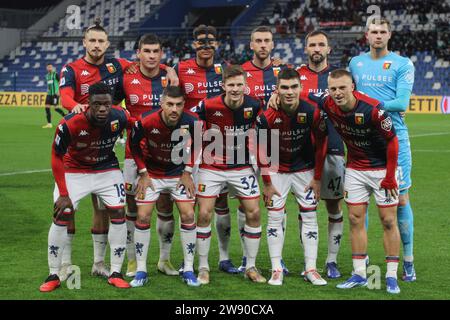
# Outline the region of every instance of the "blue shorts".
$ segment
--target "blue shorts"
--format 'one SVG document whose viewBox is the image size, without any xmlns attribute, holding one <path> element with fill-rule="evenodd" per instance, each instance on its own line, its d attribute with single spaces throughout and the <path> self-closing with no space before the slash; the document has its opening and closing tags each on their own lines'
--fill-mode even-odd
<svg viewBox="0 0 450 320">
<path fill-rule="evenodd" d="M 399 144 L 398 167 L 398 174 L 399 186 L 400 194 L 404 194 L 407 193 L 412 184 L 411 177 L 411 173 L 412 161 L 411 154 L 410 143 L 409 139 L 404 139 L 399 140 Z"/>
</svg>

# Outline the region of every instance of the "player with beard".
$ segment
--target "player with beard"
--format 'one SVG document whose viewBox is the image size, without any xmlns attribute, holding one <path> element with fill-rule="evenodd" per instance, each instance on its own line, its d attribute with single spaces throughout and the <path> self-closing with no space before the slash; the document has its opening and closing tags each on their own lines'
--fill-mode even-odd
<svg viewBox="0 0 450 320">
<path fill-rule="evenodd" d="M 113 100 L 113 104 L 119 104 L 123 99 L 122 83 L 124 71 L 133 63 L 124 59 L 106 58 L 105 54 L 110 44 L 108 40 L 108 35 L 105 29 L 101 25 L 98 19 L 94 25 L 87 28 L 84 33 L 83 45 L 86 49 L 85 56 L 64 66 L 61 72 L 60 81 L 60 91 L 61 103 L 63 107 L 72 112 L 77 113 L 86 111 L 89 94 L 89 86 L 100 81 L 108 85 L 111 89 Z M 94 244 L 94 262 L 91 274 L 105 277 L 109 276 L 109 271 L 104 262 L 106 252 L 108 228 L 108 213 L 99 202 L 95 195 L 92 195 L 92 201 L 94 209 L 92 236 Z M 71 261 L 71 245 L 75 231 L 75 222 L 73 219 L 68 225 L 67 243 L 64 250 L 62 260 L 62 269 L 60 273 L 61 280 L 64 281 L 70 271 Z M 176 85 L 178 80 L 172 69 L 172 73 L 168 78 L 169 82 L 175 81 Z M 163 64 L 160 69 L 168 69 Z"/>
<path fill-rule="evenodd" d="M 246 94 L 263 100 L 266 106 L 272 94 L 276 89 L 278 72 L 288 67 L 277 59 L 272 59 L 271 54 L 274 47 L 273 34 L 270 27 L 264 26 L 259 26 L 253 30 L 251 34 L 250 47 L 253 51 L 253 55 L 252 59 L 242 64 L 242 68 L 246 73 L 247 81 Z M 243 256 L 241 264 L 239 268 L 240 272 L 244 272 L 246 265 L 246 256 L 243 234 L 245 223 L 245 214 L 240 206 L 237 211 L 238 225 L 240 232 L 241 245 L 243 250 Z M 289 272 L 282 258 L 281 261 L 284 273 L 286 276 Z M 283 220 L 283 228 L 286 232 L 286 224 L 287 218 L 286 211 Z"/>
</svg>

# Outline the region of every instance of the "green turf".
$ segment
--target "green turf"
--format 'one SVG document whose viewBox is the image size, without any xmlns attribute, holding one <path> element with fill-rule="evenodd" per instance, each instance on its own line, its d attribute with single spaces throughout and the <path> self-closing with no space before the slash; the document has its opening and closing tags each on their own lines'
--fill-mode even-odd
<svg viewBox="0 0 450 320">
<path fill-rule="evenodd" d="M 266 284 L 254 284 L 240 276 L 228 275 L 217 271 L 218 250 L 215 235 L 212 241 L 210 257 L 210 264 L 212 268 L 210 285 L 190 289 L 177 277 L 170 277 L 157 274 L 158 244 L 156 232 L 152 226 L 152 241 L 148 264 L 151 282 L 143 288 L 128 290 L 121 290 L 108 286 L 105 280 L 89 276 L 92 259 L 91 222 L 91 206 L 89 198 L 82 201 L 77 217 L 77 231 L 73 246 L 73 262 L 81 267 L 81 290 L 69 290 L 63 282 L 62 289 L 44 295 L 37 290 L 48 273 L 46 248 L 48 229 L 51 221 L 53 180 L 50 170 L 50 148 L 55 129 L 41 129 L 45 121 L 44 109 L 20 108 L 0 108 L 0 244 L 0 299 L 211 299 L 435 299 L 449 299 L 448 280 L 450 261 L 449 247 L 450 239 L 450 198 L 446 189 L 450 184 L 450 175 L 448 168 L 450 153 L 450 117 L 439 115 L 407 115 L 410 130 L 413 155 L 413 188 L 410 193 L 415 214 L 415 258 L 418 280 L 414 283 L 400 283 L 402 293 L 394 298 L 385 293 L 384 280 L 381 290 L 358 289 L 343 291 L 336 289 L 337 280 L 329 281 L 328 286 L 318 288 L 304 282 L 298 275 L 302 267 L 302 254 L 298 239 L 297 208 L 293 199 L 289 199 L 287 207 L 289 214 L 287 236 L 284 249 L 284 259 L 291 272 L 281 287 L 273 287 Z M 385 269 L 381 227 L 375 209 L 372 205 L 370 209 L 369 246 L 368 251 L 372 264 L 379 265 L 383 276 Z M 345 232 L 339 262 L 345 277 L 351 273 L 351 255 L 347 221 L 345 218 Z M 319 211 L 320 229 L 319 268 L 323 267 L 327 250 L 326 231 L 327 219 L 323 203 Z M 231 200 L 232 223 L 231 257 L 237 265 L 241 256 L 236 221 L 236 200 Z M 269 276 L 270 263 L 265 235 L 263 236 L 257 263 L 265 275 Z M 176 266 L 182 259 L 179 236 L 176 230 L 172 252 L 172 261 Z M 6 173 L 48 169 L 48 171 L 24 174 L 4 175 Z M 262 208 L 263 226 L 266 226 L 266 210 Z M 57 123 L 60 116 L 54 113 L 53 124 Z M 123 149 L 119 148 L 119 156 L 123 158 Z M 417 136 L 423 134 L 437 134 L 441 135 Z"/>
</svg>

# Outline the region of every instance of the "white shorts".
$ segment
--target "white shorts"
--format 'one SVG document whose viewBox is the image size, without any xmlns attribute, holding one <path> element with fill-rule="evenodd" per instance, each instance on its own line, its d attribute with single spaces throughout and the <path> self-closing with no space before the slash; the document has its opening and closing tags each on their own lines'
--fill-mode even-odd
<svg viewBox="0 0 450 320">
<path fill-rule="evenodd" d="M 179 181 L 179 177 L 174 178 L 162 178 L 164 179 L 151 178 L 155 191 L 154 191 L 149 187 L 146 191 L 145 198 L 141 199 L 135 198 L 137 205 L 143 205 L 156 202 L 158 199 L 161 193 L 169 193 L 175 202 L 195 202 L 195 198 L 189 198 L 185 191 L 184 186 L 180 186 L 178 189 L 176 188 Z"/>
<path fill-rule="evenodd" d="M 327 155 L 324 164 L 321 182 L 321 199 L 342 199 L 344 196 L 344 189 L 345 167 L 345 160 L 343 156 L 337 155 Z"/>
<path fill-rule="evenodd" d="M 317 202 L 313 190 L 305 191 L 306 186 L 310 183 L 314 175 L 314 170 L 291 173 L 279 173 L 271 174 L 271 180 L 273 185 L 281 195 L 281 197 L 274 195 L 268 209 L 275 210 L 282 210 L 285 206 L 288 195 L 291 189 L 300 207 L 307 210 L 316 208 Z"/>
<path fill-rule="evenodd" d="M 398 203 L 398 199 L 392 199 L 386 190 L 380 187 L 381 181 L 385 178 L 386 170 L 382 170 L 364 171 L 347 168 L 345 176 L 345 200 L 348 205 L 356 205 L 369 204 L 369 200 L 372 193 L 374 194 L 377 206 L 380 207 L 385 207 L 396 206 Z"/>
<path fill-rule="evenodd" d="M 119 209 L 125 207 L 125 192 L 124 181 L 122 173 L 120 170 L 115 170 L 99 173 L 66 173 L 65 176 L 67 189 L 74 208 L 76 210 L 81 199 L 90 194 L 94 194 L 99 198 L 106 208 L 113 209 Z M 59 189 L 55 183 L 54 196 L 54 203 L 59 197 Z"/>
<path fill-rule="evenodd" d="M 199 169 L 196 188 L 197 197 L 204 198 L 209 198 L 216 197 L 223 192 L 225 186 L 227 186 L 230 193 L 240 199 L 258 199 L 260 194 L 258 180 L 252 168 L 248 168 L 241 170 L 230 170 L 224 171 L 204 169 Z"/>
<path fill-rule="evenodd" d="M 125 159 L 123 168 L 123 172 L 125 183 L 125 190 L 126 194 L 131 195 L 135 195 L 135 190 L 137 182 L 138 175 L 138 171 L 137 166 L 134 160 L 135 159 Z"/>
</svg>

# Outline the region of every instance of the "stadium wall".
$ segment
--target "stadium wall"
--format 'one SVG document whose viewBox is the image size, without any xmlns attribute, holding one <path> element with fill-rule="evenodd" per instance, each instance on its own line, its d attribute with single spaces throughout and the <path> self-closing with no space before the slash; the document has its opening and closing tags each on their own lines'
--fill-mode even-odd
<svg viewBox="0 0 450 320">
<path fill-rule="evenodd" d="M 14 49 L 20 45 L 21 37 L 21 29 L 7 28 L 0 28 L 0 43 L 2 44 L 0 47 L 0 58 L 2 58 L 6 55 L 8 54 Z"/>
<path fill-rule="evenodd" d="M 56 22 L 59 22 L 60 19 L 66 15 L 67 8 L 72 5 L 80 5 L 83 0 L 64 0 L 33 25 L 27 30 L 30 32 L 40 32 L 47 29 Z"/>
<path fill-rule="evenodd" d="M 422 114 L 450 114 L 450 96 L 412 96 L 410 102 L 407 113 Z M 0 92 L 0 107 L 44 107 L 45 105 L 46 92 Z"/>
</svg>

